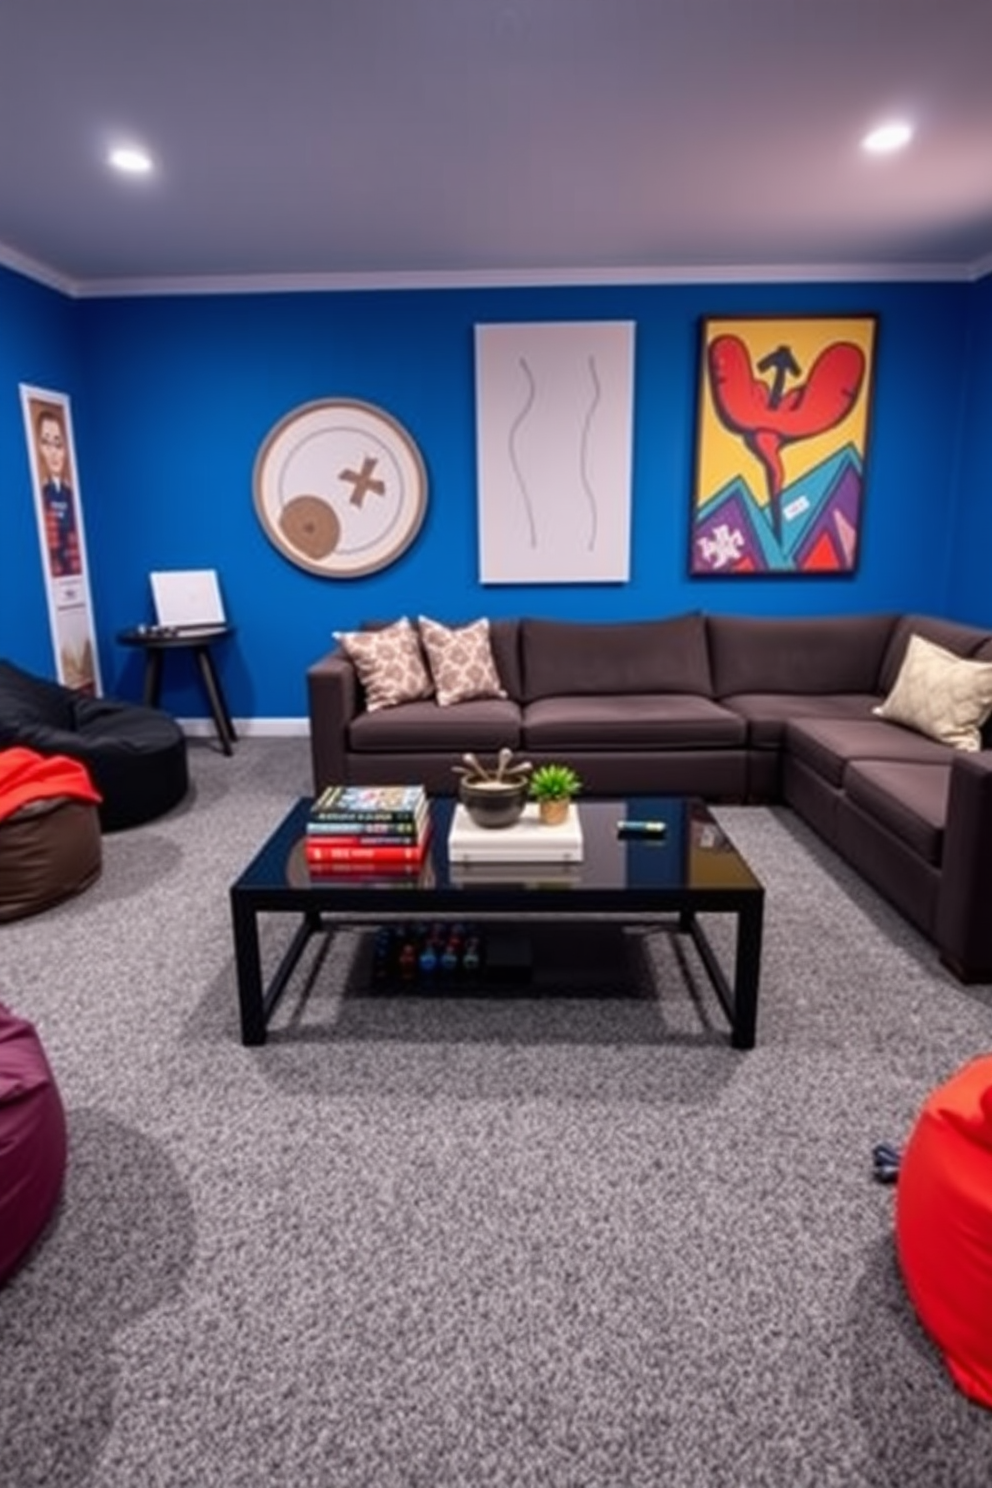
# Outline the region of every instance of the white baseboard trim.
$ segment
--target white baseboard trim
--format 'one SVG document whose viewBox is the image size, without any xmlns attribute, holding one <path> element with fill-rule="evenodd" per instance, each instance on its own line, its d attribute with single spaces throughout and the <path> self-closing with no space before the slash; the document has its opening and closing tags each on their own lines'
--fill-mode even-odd
<svg viewBox="0 0 992 1488">
<path fill-rule="evenodd" d="M 308 737 L 310 732 L 309 720 L 305 717 L 295 718 L 237 718 L 233 720 L 238 737 Z M 211 718 L 178 718 L 178 722 L 185 733 L 191 737 L 216 736 L 216 729 Z"/>
</svg>

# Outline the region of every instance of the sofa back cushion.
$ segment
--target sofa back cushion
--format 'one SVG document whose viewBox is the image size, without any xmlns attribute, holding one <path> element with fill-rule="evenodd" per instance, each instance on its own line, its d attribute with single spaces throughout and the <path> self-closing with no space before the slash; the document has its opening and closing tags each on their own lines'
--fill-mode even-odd
<svg viewBox="0 0 992 1488">
<path fill-rule="evenodd" d="M 715 697 L 754 693 L 830 694 L 877 692 L 879 671 L 895 620 L 892 614 L 776 619 L 709 615 L 707 624 Z"/>
<path fill-rule="evenodd" d="M 989 631 L 952 621 L 928 616 L 906 615 L 899 618 L 895 625 L 881 665 L 878 690 L 887 694 L 894 686 L 904 661 L 910 637 L 915 634 L 932 643 L 963 658 L 972 658 L 992 638 Z M 986 660 L 991 659 L 986 654 L 977 659 Z"/>
<path fill-rule="evenodd" d="M 698 612 L 667 619 L 620 623 L 573 622 L 528 618 L 520 622 L 524 702 L 530 702 L 548 696 L 659 693 L 683 693 L 712 696 L 704 617 Z"/>
<path fill-rule="evenodd" d="M 500 680 L 509 698 L 519 701 L 522 695 L 522 678 L 519 643 L 520 622 L 515 618 L 491 618 L 489 624 L 490 640 L 493 657 Z"/>
</svg>

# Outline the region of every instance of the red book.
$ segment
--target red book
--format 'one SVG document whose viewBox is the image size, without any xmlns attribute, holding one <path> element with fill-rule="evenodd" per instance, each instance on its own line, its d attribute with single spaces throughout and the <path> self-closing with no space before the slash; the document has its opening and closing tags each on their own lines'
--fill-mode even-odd
<svg viewBox="0 0 992 1488">
<path fill-rule="evenodd" d="M 323 853 L 332 848 L 350 849 L 360 847 L 379 853 L 383 848 L 400 847 L 417 852 L 421 851 L 427 833 L 419 837 L 408 835 L 378 835 L 320 832 L 307 828 L 307 852 L 312 847 Z"/>
<path fill-rule="evenodd" d="M 307 868 L 311 881 L 372 884 L 378 883 L 419 885 L 432 879 L 430 858 L 426 858 L 419 863 L 376 863 L 364 861 L 355 862 L 339 861 L 319 863 L 308 861 Z"/>
<path fill-rule="evenodd" d="M 424 858 L 426 850 L 426 842 L 418 845 L 370 845 L 366 842 L 355 844 L 342 844 L 337 841 L 316 841 L 308 836 L 305 845 L 305 853 L 308 864 L 317 865 L 343 863 L 382 865 L 420 864 Z"/>
</svg>

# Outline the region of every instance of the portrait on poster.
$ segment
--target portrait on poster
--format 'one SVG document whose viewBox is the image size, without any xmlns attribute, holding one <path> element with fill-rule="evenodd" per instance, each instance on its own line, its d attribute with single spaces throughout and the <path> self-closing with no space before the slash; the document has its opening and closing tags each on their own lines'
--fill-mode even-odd
<svg viewBox="0 0 992 1488">
<path fill-rule="evenodd" d="M 50 631 L 59 680 L 66 685 L 96 695 L 101 691 L 80 495 L 68 395 L 22 384 L 20 388 L 49 616 Z"/>
</svg>

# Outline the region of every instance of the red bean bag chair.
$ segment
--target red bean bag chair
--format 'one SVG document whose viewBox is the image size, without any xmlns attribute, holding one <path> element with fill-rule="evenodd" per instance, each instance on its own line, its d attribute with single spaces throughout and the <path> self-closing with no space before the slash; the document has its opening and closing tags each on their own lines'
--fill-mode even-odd
<svg viewBox="0 0 992 1488">
<path fill-rule="evenodd" d="M 896 1197 L 896 1240 L 898 1256 L 907 1290 L 921 1321 L 941 1351 L 952 1378 L 966 1396 L 992 1409 L 992 1055 L 971 1061 L 927 1098 L 901 1158 Z"/>
<path fill-rule="evenodd" d="M 48 1221 L 62 1189 L 67 1155 L 66 1121 L 62 1101 L 43 1048 L 32 1024 L 17 1017 L 0 1003 L 0 1286 L 16 1270 Z"/>
</svg>

